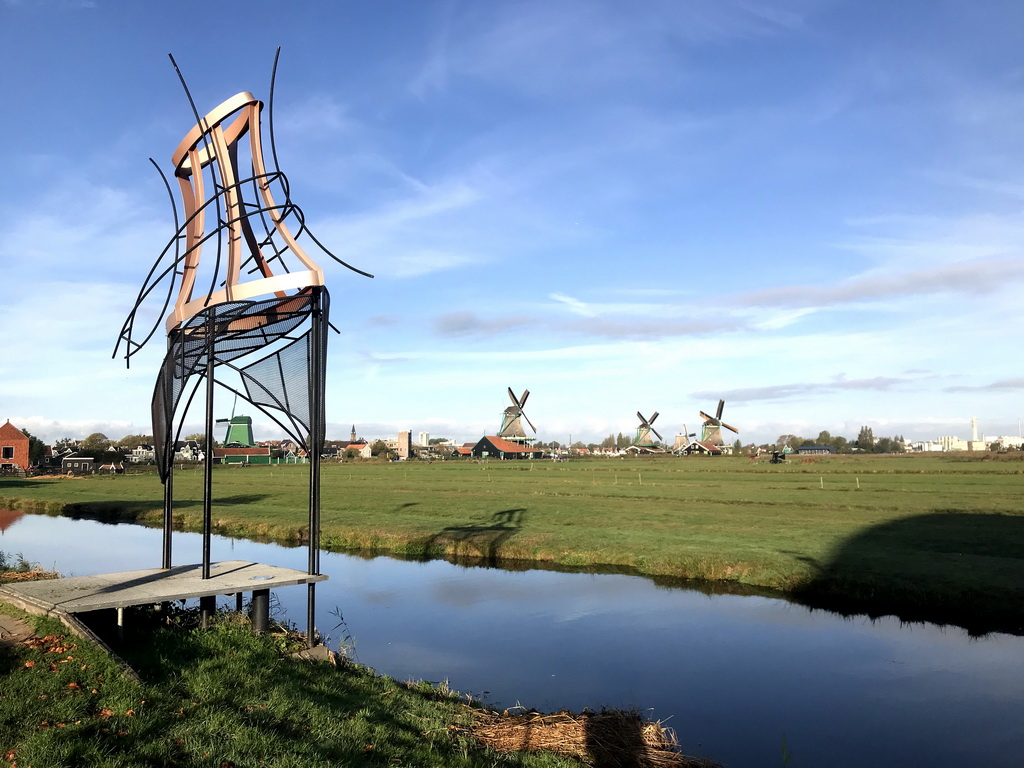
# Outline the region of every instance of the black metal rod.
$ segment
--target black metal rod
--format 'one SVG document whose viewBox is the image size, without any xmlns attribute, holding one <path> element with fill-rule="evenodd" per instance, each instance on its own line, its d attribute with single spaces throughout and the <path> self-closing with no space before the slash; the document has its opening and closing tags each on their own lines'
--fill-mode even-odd
<svg viewBox="0 0 1024 768">
<path fill-rule="evenodd" d="M 204 630 L 209 627 L 216 612 L 216 596 L 204 596 L 200 598 L 200 610 L 201 626 Z"/>
<path fill-rule="evenodd" d="M 164 485 L 163 541 L 162 564 L 162 569 L 170 569 L 172 566 L 172 537 L 173 515 L 173 465 L 166 478 Z"/>
<path fill-rule="evenodd" d="M 250 603 L 250 619 L 253 629 L 257 633 L 266 633 L 269 628 L 269 600 L 270 590 L 267 589 L 253 591 Z"/>
<path fill-rule="evenodd" d="M 214 385 L 214 310 L 210 309 L 208 313 L 206 325 L 206 352 L 207 356 L 206 375 L 206 401 L 205 424 L 204 470 L 202 578 L 209 579 L 211 562 L 212 496 Z"/>
<path fill-rule="evenodd" d="M 324 385 L 323 344 L 323 291 L 317 289 L 311 316 L 309 372 L 310 410 L 310 432 L 308 444 L 308 455 L 310 463 L 308 566 L 308 574 L 319 575 L 320 507 L 320 455 L 322 448 L 322 440 L 324 411 L 323 392 Z M 315 583 L 309 583 L 307 589 L 307 645 L 312 648 L 315 643 Z"/>
</svg>

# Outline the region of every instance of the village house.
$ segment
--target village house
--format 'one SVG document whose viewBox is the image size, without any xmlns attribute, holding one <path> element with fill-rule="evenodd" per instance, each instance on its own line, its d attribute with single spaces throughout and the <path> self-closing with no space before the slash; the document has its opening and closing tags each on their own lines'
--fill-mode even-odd
<svg viewBox="0 0 1024 768">
<path fill-rule="evenodd" d="M 214 462 L 222 464 L 236 464 L 251 465 L 255 464 L 266 465 L 271 464 L 271 451 L 269 447 L 255 446 L 251 447 L 223 448 L 214 448 Z"/>
<path fill-rule="evenodd" d="M 29 471 L 29 437 L 23 431 L 12 425 L 9 420 L 0 429 L 0 474 L 21 474 Z"/>
<path fill-rule="evenodd" d="M 27 472 L 30 466 L 29 451 L 29 439 L 21 430 L 13 426 L 8 419 L 6 424 L 0 427 L 0 473 L 15 473 L 19 474 Z"/>
<path fill-rule="evenodd" d="M 543 457 L 543 451 L 521 443 L 509 441 L 497 436 L 485 436 L 471 448 L 471 456 L 481 458 L 516 459 L 539 459 Z"/>
<path fill-rule="evenodd" d="M 96 461 L 92 457 L 82 456 L 73 453 L 62 458 L 61 467 L 61 473 L 71 475 L 90 475 L 96 473 Z"/>
<path fill-rule="evenodd" d="M 174 461 L 183 462 L 199 462 L 203 461 L 205 457 L 202 449 L 196 440 L 188 440 L 175 442 L 174 453 Z"/>
<path fill-rule="evenodd" d="M 805 445 L 797 448 L 797 453 L 800 455 L 830 455 L 835 453 L 836 449 L 831 446 Z"/>
<path fill-rule="evenodd" d="M 153 445 L 140 445 L 125 454 L 125 460 L 131 463 L 139 464 L 142 463 L 155 463 L 155 451 Z"/>
<path fill-rule="evenodd" d="M 721 446 L 718 446 L 710 442 L 693 440 L 684 447 L 675 451 L 675 453 L 686 455 L 702 455 L 715 456 L 722 455 L 723 451 Z"/>
</svg>

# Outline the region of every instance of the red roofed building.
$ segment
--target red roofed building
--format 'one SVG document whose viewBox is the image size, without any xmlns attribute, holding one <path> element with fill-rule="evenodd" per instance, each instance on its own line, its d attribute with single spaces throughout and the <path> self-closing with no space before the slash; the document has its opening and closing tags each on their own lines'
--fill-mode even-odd
<svg viewBox="0 0 1024 768">
<path fill-rule="evenodd" d="M 676 451 L 685 455 L 704 455 L 715 456 L 724 454 L 721 447 L 706 441 L 695 441 L 691 442 L 683 448 Z"/>
<path fill-rule="evenodd" d="M 6 424 L 0 427 L 0 471 L 14 472 L 20 470 L 27 471 L 29 467 L 29 438 L 19 429 L 15 427 L 7 420 Z"/>
<path fill-rule="evenodd" d="M 245 448 L 214 448 L 214 463 L 231 464 L 271 464 L 271 448 L 257 446 Z"/>
<path fill-rule="evenodd" d="M 478 458 L 487 457 L 505 459 L 538 459 L 543 457 L 543 450 L 533 448 L 523 443 L 509 441 L 497 436 L 484 436 L 472 449 L 471 455 Z"/>
</svg>

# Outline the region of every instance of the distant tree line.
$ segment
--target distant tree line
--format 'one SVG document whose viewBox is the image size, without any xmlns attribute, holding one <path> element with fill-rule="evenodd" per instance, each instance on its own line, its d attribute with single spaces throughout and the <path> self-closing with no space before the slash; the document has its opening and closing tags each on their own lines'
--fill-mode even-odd
<svg viewBox="0 0 1024 768">
<path fill-rule="evenodd" d="M 801 447 L 813 445 L 831 447 L 838 453 L 851 453 L 855 452 L 874 453 L 903 453 L 906 449 L 903 435 L 875 438 L 872 428 L 863 425 L 856 439 L 850 440 L 842 436 L 833 436 L 826 430 L 821 431 L 815 439 L 806 438 L 791 434 L 780 435 L 773 446 L 761 446 L 773 450 L 783 450 L 787 447 L 795 451 Z"/>
</svg>

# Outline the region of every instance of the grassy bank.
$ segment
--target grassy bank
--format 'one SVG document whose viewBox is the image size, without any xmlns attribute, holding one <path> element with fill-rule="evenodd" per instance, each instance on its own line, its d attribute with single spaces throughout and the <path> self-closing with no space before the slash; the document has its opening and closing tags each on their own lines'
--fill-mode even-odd
<svg viewBox="0 0 1024 768">
<path fill-rule="evenodd" d="M 366 550 L 414 556 L 457 556 L 493 562 L 503 559 L 551 563 L 570 567 L 619 566 L 647 575 L 721 581 L 770 588 L 829 606 L 959 623 L 979 628 L 1019 630 L 1024 598 L 1024 461 L 992 458 L 837 456 L 799 460 L 778 466 L 735 458 L 535 462 L 356 464 L 326 465 L 323 474 L 323 545 L 331 550 Z M 299 466 L 218 468 L 214 480 L 216 529 L 219 533 L 297 543 L 304 537 L 307 468 Z M 162 488 L 152 475 L 82 479 L 0 480 L 0 506 L 111 519 L 159 520 Z M 176 473 L 176 524 L 192 531 L 201 527 L 201 472 Z"/>
<path fill-rule="evenodd" d="M 445 766 L 493 766 L 500 757 L 459 736 L 471 720 L 471 709 L 451 694 L 425 684 L 406 684 L 354 667 L 295 660 L 284 656 L 273 637 L 253 635 L 243 623 L 226 620 L 208 631 L 160 630 L 120 652 L 140 671 L 143 683 L 132 682 L 106 654 L 86 641 L 64 635 L 65 629 L 55 621 L 35 619 L 41 639 L 0 652 L 0 741 L 5 759 L 20 766 L 287 766 L 388 765 Z M 500 755 L 502 765 L 553 768 L 580 764 L 549 754 L 512 753 Z"/>
</svg>

